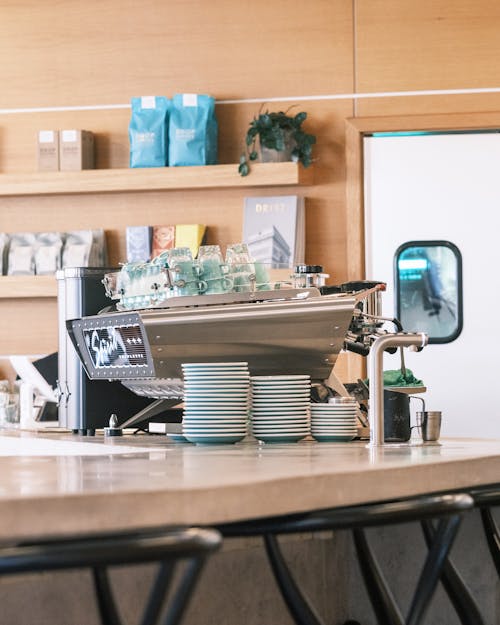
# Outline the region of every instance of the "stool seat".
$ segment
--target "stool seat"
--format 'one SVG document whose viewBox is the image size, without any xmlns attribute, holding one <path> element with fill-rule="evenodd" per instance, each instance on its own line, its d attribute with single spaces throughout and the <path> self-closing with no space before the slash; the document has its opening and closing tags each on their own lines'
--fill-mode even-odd
<svg viewBox="0 0 500 625">
<path fill-rule="evenodd" d="M 179 625 L 206 558 L 221 545 L 221 534 L 215 530 L 206 528 L 167 528 L 131 533 L 82 536 L 26 543 L 0 548 L 0 575 L 82 568 L 91 568 L 100 617 L 102 625 L 121 625 L 121 621 L 112 591 L 107 568 L 112 566 L 155 562 L 159 564 L 159 569 L 154 581 L 141 621 L 141 625 L 156 625 L 164 611 L 164 625 Z M 166 610 L 164 604 L 172 582 L 176 566 L 181 560 L 187 563 L 178 579 Z"/>
<path fill-rule="evenodd" d="M 255 536 L 269 533 L 276 534 L 283 534 L 363 527 L 394 524 L 443 516 L 464 512 L 473 506 L 473 502 L 469 494 L 446 494 L 444 495 L 432 495 L 387 502 L 377 502 L 361 505 L 322 510 L 300 514 L 278 517 L 266 518 L 228 524 L 218 525 L 217 529 L 226 537 L 235 536 Z"/>
<path fill-rule="evenodd" d="M 267 518 L 218 526 L 219 531 L 226 537 L 262 535 L 268 558 L 280 591 L 293 619 L 297 625 L 322 625 L 322 621 L 295 581 L 282 555 L 277 538 L 280 534 L 346 529 L 352 530 L 359 562 L 367 590 L 379 625 L 419 625 L 423 621 L 460 524 L 461 516 L 474 505 L 473 499 L 465 493 L 422 496 L 386 502 L 377 502 L 355 506 L 337 508 L 284 517 Z M 367 541 L 364 531 L 366 527 L 381 526 L 412 521 L 422 521 L 431 519 L 439 519 L 437 528 L 429 540 L 430 544 L 427 557 L 420 575 L 406 619 L 402 615 Z"/>
</svg>

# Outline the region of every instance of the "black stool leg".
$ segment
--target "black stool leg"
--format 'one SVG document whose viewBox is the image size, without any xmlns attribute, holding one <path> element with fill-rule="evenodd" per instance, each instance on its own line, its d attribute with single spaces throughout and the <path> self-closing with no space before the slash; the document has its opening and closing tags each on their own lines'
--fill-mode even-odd
<svg viewBox="0 0 500 625">
<path fill-rule="evenodd" d="M 446 592 L 450 600 L 453 605 L 462 625 L 484 625 L 484 622 L 474 599 L 463 579 L 448 557 L 444 564 L 441 576 L 441 581 Z M 429 549 L 435 535 L 435 529 L 431 521 L 427 520 L 421 522 L 424 538 Z"/>
<path fill-rule="evenodd" d="M 493 517 L 490 507 L 485 507 L 480 510 L 483 526 L 491 556 L 499 577 L 500 577 L 500 531 Z"/>
<path fill-rule="evenodd" d="M 121 625 L 121 620 L 119 616 L 113 596 L 111 587 L 109 582 L 109 578 L 106 569 L 102 567 L 93 567 L 92 570 L 94 586 L 101 621 L 102 625 Z"/>
<path fill-rule="evenodd" d="M 159 569 L 142 618 L 141 625 L 154 625 L 158 620 L 160 613 L 165 601 L 167 592 L 170 584 L 175 566 L 169 562 L 162 562 L 159 567 Z"/>
<path fill-rule="evenodd" d="M 406 625 L 418 625 L 422 622 L 440 578 L 442 570 L 459 528 L 461 521 L 461 516 L 454 515 L 439 521 L 436 532 L 422 571 L 419 580 L 406 621 Z"/>
<path fill-rule="evenodd" d="M 276 536 L 271 534 L 263 534 L 266 551 L 274 576 L 276 580 L 282 596 L 292 617 L 297 625 L 323 625 L 322 621 L 313 609 L 298 587 L 282 555 Z"/>
<path fill-rule="evenodd" d="M 366 588 L 379 625 L 404 625 L 404 619 L 399 609 L 368 543 L 364 530 L 360 529 L 353 529 L 353 536 L 357 555 Z"/>
<path fill-rule="evenodd" d="M 368 544 L 365 533 L 362 529 L 354 529 L 353 533 L 359 562 L 367 590 L 378 621 L 380 625 L 418 625 L 423 622 L 424 617 L 436 588 L 443 567 L 461 521 L 460 516 L 455 515 L 440 521 L 422 570 L 411 604 L 406 621 L 403 617 L 390 590 L 377 562 Z"/>
<path fill-rule="evenodd" d="M 205 557 L 198 557 L 196 558 L 191 558 L 188 563 L 172 599 L 166 614 L 162 622 L 163 625 L 178 625 L 182 618 L 198 580 L 200 574 L 205 562 Z"/>
</svg>

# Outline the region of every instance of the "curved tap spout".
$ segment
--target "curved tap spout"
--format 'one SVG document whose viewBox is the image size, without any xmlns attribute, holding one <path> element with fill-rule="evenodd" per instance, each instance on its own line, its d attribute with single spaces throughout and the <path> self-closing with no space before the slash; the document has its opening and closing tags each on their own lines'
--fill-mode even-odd
<svg viewBox="0 0 500 625">
<path fill-rule="evenodd" d="M 404 347 L 423 348 L 428 342 L 428 336 L 424 333 L 398 333 L 384 335 L 376 339 L 371 346 L 368 358 L 368 373 L 370 384 L 369 417 L 370 427 L 370 441 L 369 445 L 372 447 L 384 446 L 384 405 L 383 372 L 383 355 L 385 350 L 392 347 Z"/>
</svg>

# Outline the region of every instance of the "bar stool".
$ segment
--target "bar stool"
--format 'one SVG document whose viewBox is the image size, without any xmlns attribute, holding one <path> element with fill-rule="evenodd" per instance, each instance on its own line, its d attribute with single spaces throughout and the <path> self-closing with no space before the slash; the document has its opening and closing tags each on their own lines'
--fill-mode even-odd
<svg viewBox="0 0 500 625">
<path fill-rule="evenodd" d="M 475 506 L 479 508 L 481 516 L 483 527 L 491 557 L 500 579 L 500 530 L 493 516 L 491 508 L 500 505 L 500 485 L 490 485 L 481 488 L 473 489 L 470 493 L 474 500 Z"/>
<path fill-rule="evenodd" d="M 470 491 L 474 504 L 479 510 L 488 547 L 493 563 L 500 579 L 500 530 L 493 516 L 492 507 L 500 505 L 500 485 L 488 485 L 475 488 Z M 459 618 L 462 625 L 483 625 L 484 621 L 469 589 L 453 564 L 447 559 L 443 568 L 441 579 L 446 592 Z M 434 529 L 432 523 L 424 520 L 421 525 L 427 542 L 431 539 Z"/>
<path fill-rule="evenodd" d="M 484 620 L 470 591 L 456 568 L 451 561 L 447 558 L 442 570 L 441 579 L 445 590 L 459 618 L 462 625 L 484 625 Z M 484 532 L 491 557 L 500 579 L 500 530 L 493 516 L 491 508 L 500 505 L 500 485 L 489 485 L 482 487 L 475 488 L 469 492 L 474 501 L 474 505 L 479 508 Z M 422 523 L 422 528 L 426 542 L 429 545 L 434 535 L 435 529 L 431 521 L 425 519 Z"/>
<path fill-rule="evenodd" d="M 0 575 L 82 568 L 91 568 L 100 618 L 103 625 L 122 625 L 108 575 L 108 566 L 158 562 L 159 567 L 142 616 L 141 625 L 155 625 L 160 622 L 164 625 L 176 625 L 180 622 L 191 597 L 203 566 L 209 554 L 221 545 L 221 535 L 213 529 L 179 528 L 127 534 L 104 535 L 62 539 L 33 543 L 26 543 L 10 547 L 0 548 Z M 172 582 L 176 566 L 180 561 L 185 561 L 185 566 L 174 588 L 165 611 L 163 607 Z M 162 611 L 166 612 L 159 622 Z"/>
<path fill-rule="evenodd" d="M 441 572 L 458 530 L 463 513 L 474 506 L 473 498 L 466 494 L 448 494 L 423 496 L 409 499 L 325 510 L 301 515 L 264 519 L 218 526 L 218 530 L 226 537 L 263 536 L 267 555 L 280 591 L 292 617 L 297 625 L 322 625 L 322 621 L 298 586 L 282 555 L 277 535 L 294 533 L 346 529 L 352 530 L 358 559 L 370 600 L 380 625 L 418 625 L 422 623 L 440 577 Z M 370 548 L 364 531 L 365 527 L 382 526 L 412 521 L 421 521 L 428 519 L 438 519 L 438 524 L 430 540 L 430 547 L 405 620 L 373 553 Z M 347 621 L 352 625 L 355 621 Z"/>
</svg>

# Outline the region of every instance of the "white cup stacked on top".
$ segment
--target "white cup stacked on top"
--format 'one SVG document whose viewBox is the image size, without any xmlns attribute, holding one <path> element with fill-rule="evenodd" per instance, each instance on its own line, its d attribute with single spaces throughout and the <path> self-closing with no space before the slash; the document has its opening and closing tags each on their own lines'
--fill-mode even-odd
<svg viewBox="0 0 500 625">
<path fill-rule="evenodd" d="M 348 397 L 337 397 L 329 399 L 329 403 L 311 403 L 310 407 L 311 413 L 311 431 L 312 435 L 317 441 L 336 442 L 347 442 L 353 440 L 357 434 L 357 417 L 358 403 L 354 398 Z"/>
<path fill-rule="evenodd" d="M 251 432 L 259 440 L 267 443 L 294 442 L 298 441 L 310 434 L 308 407 L 309 409 L 311 383 L 309 375 L 276 375 L 272 376 L 251 376 Z"/>
<path fill-rule="evenodd" d="M 247 432 L 249 392 L 250 379 L 247 362 L 213 362 L 211 363 L 186 363 L 182 365 L 184 381 L 184 409 L 182 434 L 188 441 L 198 444 L 225 444 L 238 442 L 246 436 Z"/>
</svg>

